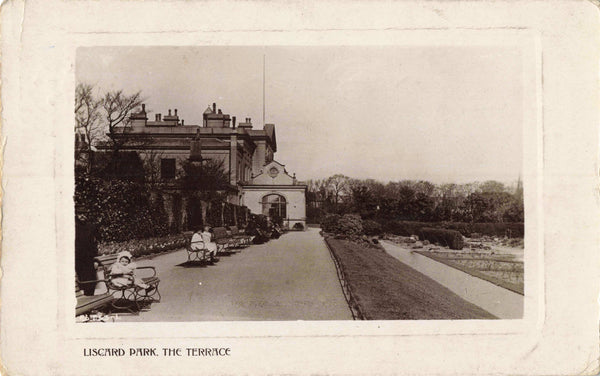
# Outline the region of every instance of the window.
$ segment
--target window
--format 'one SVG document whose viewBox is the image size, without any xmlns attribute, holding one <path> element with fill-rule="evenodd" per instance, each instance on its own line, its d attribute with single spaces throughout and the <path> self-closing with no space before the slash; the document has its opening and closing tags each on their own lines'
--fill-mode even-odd
<svg viewBox="0 0 600 376">
<path fill-rule="evenodd" d="M 263 197 L 262 202 L 262 213 L 272 219 L 285 219 L 287 215 L 286 210 L 286 201 L 284 197 L 280 195 L 276 194 L 271 194 Z"/>
<path fill-rule="evenodd" d="M 176 159 L 172 158 L 165 158 L 161 159 L 161 178 L 164 179 L 174 179 L 176 174 Z"/>
</svg>

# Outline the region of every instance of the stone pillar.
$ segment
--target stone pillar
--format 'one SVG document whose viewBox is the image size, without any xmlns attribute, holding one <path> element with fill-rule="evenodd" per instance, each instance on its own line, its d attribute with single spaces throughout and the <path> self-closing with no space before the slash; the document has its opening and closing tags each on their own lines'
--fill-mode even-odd
<svg viewBox="0 0 600 376">
<path fill-rule="evenodd" d="M 207 222 L 207 218 L 208 202 L 204 201 L 200 201 L 201 206 L 202 220 L 203 226 L 206 226 Z"/>
<path fill-rule="evenodd" d="M 229 166 L 230 180 L 230 184 L 235 185 L 237 184 L 237 162 L 238 158 L 237 157 L 237 134 L 232 134 L 230 140 L 230 151 Z"/>
</svg>

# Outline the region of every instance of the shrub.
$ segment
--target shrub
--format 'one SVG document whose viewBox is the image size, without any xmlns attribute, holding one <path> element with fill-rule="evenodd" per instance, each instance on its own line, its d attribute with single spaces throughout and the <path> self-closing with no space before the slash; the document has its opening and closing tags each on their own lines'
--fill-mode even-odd
<svg viewBox="0 0 600 376">
<path fill-rule="evenodd" d="M 77 176 L 74 200 L 79 213 L 86 215 L 88 221 L 96 226 L 98 233 L 98 240 L 103 242 L 120 241 L 167 235 L 169 231 L 168 224 L 168 218 L 161 200 L 151 200 L 149 190 L 142 184 L 135 182 L 123 180 L 116 180 L 106 181 L 98 178 L 86 176 Z"/>
<path fill-rule="evenodd" d="M 364 220 L 363 223 L 362 222 L 364 234 L 369 235 L 378 235 L 382 233 L 382 227 L 378 222 L 371 220 Z"/>
<path fill-rule="evenodd" d="M 426 227 L 421 229 L 420 238 L 422 240 L 429 240 L 430 242 L 439 244 L 444 246 L 448 246 L 452 249 L 457 250 L 461 250 L 463 247 L 463 243 L 462 236 L 459 231 L 433 228 L 428 228 Z"/>
<path fill-rule="evenodd" d="M 303 231 L 304 230 L 304 226 L 303 224 L 298 222 L 294 224 L 292 229 L 295 230 L 299 231 Z"/>
<path fill-rule="evenodd" d="M 337 233 L 339 230 L 339 221 L 341 217 L 339 215 L 335 214 L 329 214 L 325 216 L 321 222 L 321 227 L 324 232 Z"/>
<path fill-rule="evenodd" d="M 347 235 L 359 235 L 363 234 L 363 230 L 362 221 L 359 215 L 355 214 L 344 214 L 340 219 L 338 223 L 338 229 L 339 233 Z"/>
</svg>

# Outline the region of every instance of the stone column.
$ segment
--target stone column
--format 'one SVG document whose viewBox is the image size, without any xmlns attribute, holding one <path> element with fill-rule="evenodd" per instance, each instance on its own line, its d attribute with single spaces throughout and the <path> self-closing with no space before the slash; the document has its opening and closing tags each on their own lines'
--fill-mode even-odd
<svg viewBox="0 0 600 376">
<path fill-rule="evenodd" d="M 237 154 L 237 134 L 232 134 L 230 140 L 230 156 L 229 161 L 230 163 L 229 167 L 230 179 L 230 184 L 235 185 L 237 184 L 237 159 L 238 161 Z"/>
</svg>

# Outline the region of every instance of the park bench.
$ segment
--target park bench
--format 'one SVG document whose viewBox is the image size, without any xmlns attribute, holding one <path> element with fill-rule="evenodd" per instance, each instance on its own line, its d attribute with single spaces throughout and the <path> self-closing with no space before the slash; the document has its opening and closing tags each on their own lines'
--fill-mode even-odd
<svg viewBox="0 0 600 376">
<path fill-rule="evenodd" d="M 140 303 L 160 302 L 161 298 L 158 286 L 160 281 L 154 267 L 150 266 L 137 267 L 136 272 L 142 271 L 142 274 L 147 274 L 147 276 L 142 276 L 138 277 L 146 284 L 154 288 L 151 291 L 134 285 L 134 277 L 130 275 L 119 274 L 117 275 L 111 275 L 111 269 L 113 264 L 118 261 L 116 254 L 98 256 L 94 259 L 97 264 L 97 269 L 103 272 L 104 279 L 107 289 L 107 293 L 116 298 L 111 305 L 117 309 L 126 309 L 132 312 L 139 312 L 140 308 Z M 116 285 L 112 282 L 114 278 L 125 278 L 129 279 L 130 283 L 124 286 Z M 132 302 L 136 310 L 134 311 L 130 308 L 129 304 L 124 304 Z"/>
<path fill-rule="evenodd" d="M 238 240 L 238 246 L 243 247 L 247 247 L 251 245 L 251 242 L 252 236 L 248 235 L 243 232 L 239 230 L 237 226 L 230 226 L 231 237 L 234 239 Z"/>
<path fill-rule="evenodd" d="M 205 243 L 202 240 L 192 243 L 190 239 L 190 243 L 186 244 L 186 249 L 188 256 L 188 262 L 207 262 L 212 263 L 218 261 L 218 258 L 214 257 L 211 257 L 210 251 L 205 247 Z M 192 248 L 192 244 L 197 245 L 196 248 Z M 198 247 L 199 244 L 202 247 Z"/>
<path fill-rule="evenodd" d="M 84 292 L 80 288 L 80 282 L 76 281 L 75 286 L 76 297 L 77 301 L 76 308 L 76 316 L 84 314 L 93 310 L 97 310 L 113 302 L 114 298 L 111 294 L 106 293 L 95 295 L 84 295 Z M 86 283 L 97 283 L 102 281 L 86 281 Z"/>
<path fill-rule="evenodd" d="M 231 237 L 228 231 L 225 227 L 214 227 L 213 230 L 213 236 L 212 240 L 216 243 L 217 247 L 217 253 L 226 253 L 228 249 L 236 247 L 239 243 L 239 241 Z"/>
</svg>

